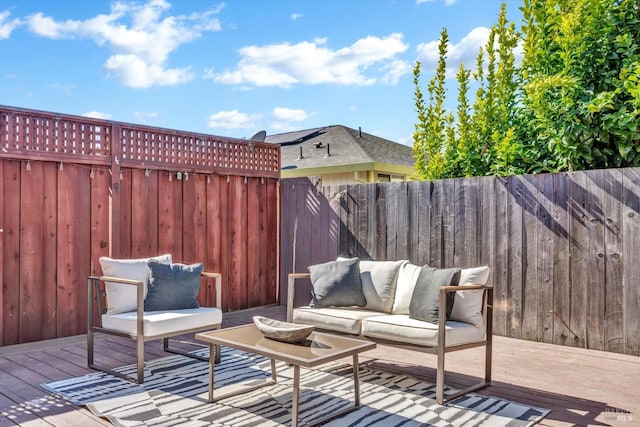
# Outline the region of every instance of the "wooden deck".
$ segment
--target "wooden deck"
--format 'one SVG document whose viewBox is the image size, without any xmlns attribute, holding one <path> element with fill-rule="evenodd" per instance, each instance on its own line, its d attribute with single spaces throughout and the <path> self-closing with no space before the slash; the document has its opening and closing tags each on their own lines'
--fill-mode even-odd
<svg viewBox="0 0 640 427">
<path fill-rule="evenodd" d="M 479 392 L 553 410 L 540 425 L 547 426 L 640 426 L 640 357 L 494 337 L 493 385 Z M 105 420 L 97 418 L 87 410 L 57 399 L 38 386 L 44 382 L 76 376 L 91 372 L 86 366 L 86 343 L 83 335 L 74 337 L 0 348 L 0 426 L 97 426 L 110 425 Z M 376 350 L 364 353 L 361 359 L 382 369 L 407 373 L 435 383 L 435 355 L 379 346 Z M 447 366 L 450 373 L 447 377 L 448 385 L 459 386 L 473 382 L 469 376 L 480 372 L 475 366 L 482 356 L 482 351 L 476 349 L 447 356 Z M 97 354 L 107 356 L 101 359 L 114 367 L 135 362 L 133 341 L 100 335 L 97 342 Z M 251 322 L 252 315 L 259 314 L 284 320 L 286 310 L 281 305 L 225 314 L 223 327 Z M 146 344 L 147 358 L 161 357 L 166 355 L 161 348 L 161 341 Z"/>
</svg>

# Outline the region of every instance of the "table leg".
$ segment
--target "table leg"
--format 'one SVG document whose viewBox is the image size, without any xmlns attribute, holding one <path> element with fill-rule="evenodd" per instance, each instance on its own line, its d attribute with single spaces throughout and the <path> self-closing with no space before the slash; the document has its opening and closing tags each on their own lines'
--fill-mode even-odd
<svg viewBox="0 0 640 427">
<path fill-rule="evenodd" d="M 214 344 L 210 344 L 209 370 L 209 401 L 210 403 L 214 401 L 214 375 L 215 359 L 214 354 L 215 356 L 216 347 Z"/>
<path fill-rule="evenodd" d="M 271 366 L 272 380 L 274 383 L 277 382 L 276 366 L 276 362 L 275 359 L 271 359 Z"/>
<path fill-rule="evenodd" d="M 300 380 L 300 365 L 294 365 L 294 379 L 292 401 L 292 414 L 291 427 L 297 427 L 298 423 L 299 396 Z"/>
<path fill-rule="evenodd" d="M 360 406 L 360 390 L 359 377 L 359 373 L 358 354 L 353 354 L 353 367 L 354 389 L 354 395 L 355 406 L 358 407 Z"/>
</svg>

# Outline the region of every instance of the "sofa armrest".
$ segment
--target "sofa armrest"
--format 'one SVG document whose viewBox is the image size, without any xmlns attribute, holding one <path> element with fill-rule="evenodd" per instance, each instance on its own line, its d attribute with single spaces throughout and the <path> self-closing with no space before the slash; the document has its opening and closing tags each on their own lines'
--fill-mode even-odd
<svg viewBox="0 0 640 427">
<path fill-rule="evenodd" d="M 201 276 L 215 279 L 216 299 L 216 307 L 222 309 L 221 300 L 222 295 L 221 294 L 221 285 L 222 287 L 221 280 L 222 276 L 221 273 L 205 272 L 201 272 Z"/>
<path fill-rule="evenodd" d="M 296 279 L 305 278 L 310 278 L 310 273 L 290 273 L 288 276 L 287 301 L 287 321 L 292 323 L 293 317 L 293 310 L 295 291 L 295 283 Z"/>
<path fill-rule="evenodd" d="M 445 348 L 446 320 L 447 297 L 447 293 L 471 290 L 483 290 L 482 314 L 485 328 L 485 339 L 489 345 L 491 344 L 492 330 L 493 287 L 485 285 L 465 285 L 463 286 L 441 286 L 439 296 L 438 329 L 438 348 Z"/>
<path fill-rule="evenodd" d="M 98 297 L 99 316 L 103 314 L 104 310 L 102 306 L 102 301 L 98 292 L 99 290 L 100 283 L 113 282 L 137 287 L 136 292 L 137 329 L 137 333 L 142 335 L 143 331 L 144 296 L 144 281 L 136 280 L 109 276 L 89 276 L 88 281 L 88 327 L 89 329 L 93 328 L 93 309 L 94 289 Z"/>
</svg>

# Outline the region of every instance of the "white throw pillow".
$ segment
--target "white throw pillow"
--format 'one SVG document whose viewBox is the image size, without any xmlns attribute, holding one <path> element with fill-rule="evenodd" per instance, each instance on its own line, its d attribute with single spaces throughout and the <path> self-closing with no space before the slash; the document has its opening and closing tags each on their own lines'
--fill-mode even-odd
<svg viewBox="0 0 640 427">
<path fill-rule="evenodd" d="M 455 298 L 450 320 L 458 321 L 468 323 L 477 326 L 482 326 L 483 322 L 482 312 L 483 294 L 483 290 L 470 290 L 468 291 L 459 291 L 455 293 Z M 486 285 L 490 272 L 490 268 L 486 266 L 462 269 L 459 286 L 470 285 Z"/>
<path fill-rule="evenodd" d="M 146 298 L 148 287 L 148 283 L 150 272 L 148 265 L 149 259 L 153 259 L 165 264 L 171 264 L 172 261 L 170 253 L 156 257 L 139 259 L 115 259 L 108 257 L 100 257 L 99 261 L 102 268 L 103 275 L 113 277 L 135 280 L 139 280 L 144 282 L 144 298 Z M 134 311 L 138 308 L 136 306 L 137 294 L 136 286 L 129 285 L 113 282 L 106 282 L 107 314 L 113 314 Z"/>
<path fill-rule="evenodd" d="M 366 301 L 365 309 L 375 311 L 390 313 L 393 305 L 395 296 L 398 272 L 401 265 L 408 261 L 381 261 L 359 260 L 360 275 L 362 283 L 362 293 L 364 294 Z M 350 258 L 338 257 L 338 260 L 345 260 Z"/>
<path fill-rule="evenodd" d="M 405 261 L 400 267 L 398 275 L 395 297 L 392 309 L 392 314 L 401 314 L 408 315 L 410 303 L 422 266 L 414 265 L 407 261 Z"/>
</svg>

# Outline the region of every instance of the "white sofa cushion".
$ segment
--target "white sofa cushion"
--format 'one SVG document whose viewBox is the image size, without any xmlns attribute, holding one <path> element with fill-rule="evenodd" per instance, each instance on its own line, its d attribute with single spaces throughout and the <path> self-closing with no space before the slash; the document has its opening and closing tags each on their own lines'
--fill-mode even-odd
<svg viewBox="0 0 640 427">
<path fill-rule="evenodd" d="M 207 327 L 221 324 L 222 320 L 222 312 L 219 308 L 211 307 L 199 307 L 201 308 L 164 311 L 145 312 L 143 322 L 144 336 L 154 336 L 174 333 L 180 331 Z M 113 314 L 106 314 L 102 315 L 102 325 L 104 328 L 126 333 L 137 334 L 137 314 L 134 310 L 130 312 Z"/>
<path fill-rule="evenodd" d="M 366 299 L 366 305 L 364 308 L 368 310 L 390 313 L 393 307 L 396 290 L 398 272 L 401 265 L 408 261 L 381 261 L 359 260 L 360 275 L 362 284 L 362 292 Z M 345 258 L 339 257 L 338 260 L 345 260 L 350 258 Z"/>
<path fill-rule="evenodd" d="M 438 345 L 438 325 L 432 323 L 410 318 L 408 315 L 383 315 L 381 316 L 368 317 L 362 320 L 362 335 L 368 337 L 388 340 L 396 342 L 435 347 Z M 484 329 L 462 322 L 446 321 L 446 346 L 451 346 L 477 342 L 484 340 Z"/>
<path fill-rule="evenodd" d="M 171 264 L 172 260 L 170 254 L 166 254 L 157 257 L 137 259 L 115 259 L 104 256 L 99 258 L 102 270 L 104 276 L 106 276 L 143 281 L 144 283 L 143 297 L 146 298 L 148 287 L 148 283 L 150 272 L 148 265 L 148 260 L 153 259 L 166 264 Z M 137 287 L 120 283 L 112 282 L 106 282 L 105 286 L 107 302 L 107 314 L 111 314 L 122 313 L 136 310 L 137 292 Z"/>
<path fill-rule="evenodd" d="M 382 313 L 359 308 L 344 308 L 340 307 L 322 308 L 317 308 L 306 306 L 293 309 L 293 322 L 313 325 L 323 329 L 357 335 L 361 333 L 361 322 L 363 318 L 378 316 Z"/>
<path fill-rule="evenodd" d="M 466 291 L 456 291 L 450 319 L 455 321 L 464 322 L 477 326 L 483 326 L 482 308 L 483 302 L 483 290 L 468 290 Z M 459 286 L 470 285 L 486 285 L 490 272 L 490 268 L 486 266 L 462 269 L 460 277 Z"/>
<path fill-rule="evenodd" d="M 395 297 L 393 304 L 392 311 L 393 314 L 409 314 L 409 308 L 411 299 L 422 267 L 406 261 L 399 267 Z"/>
</svg>

